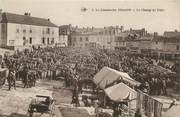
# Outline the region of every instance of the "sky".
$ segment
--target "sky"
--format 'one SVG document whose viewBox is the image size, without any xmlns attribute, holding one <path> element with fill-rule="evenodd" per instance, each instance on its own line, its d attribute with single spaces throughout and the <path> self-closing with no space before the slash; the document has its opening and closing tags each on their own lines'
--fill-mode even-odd
<svg viewBox="0 0 180 117">
<path fill-rule="evenodd" d="M 150 33 L 157 32 L 162 35 L 164 31 L 172 31 L 176 29 L 180 31 L 180 0 L 117 0 L 105 0 L 107 1 L 101 0 L 96 1 L 94 0 L 37 0 L 0 0 L 0 7 L 3 12 L 8 12 L 20 14 L 24 14 L 26 12 L 30 12 L 31 16 L 38 17 L 46 18 L 50 18 L 51 21 L 57 25 L 62 25 L 71 24 L 74 26 L 78 25 L 80 27 L 88 27 L 86 26 L 93 27 L 91 26 L 98 27 L 122 25 L 126 29 L 132 28 L 137 29 L 146 28 Z M 110 10 L 114 9 L 117 11 L 100 11 L 103 9 L 110 9 Z M 82 7 L 87 9 L 85 12 L 81 11 Z M 132 11 L 121 11 L 124 10 L 130 9 Z M 151 11 L 146 11 L 142 9 L 147 9 Z M 161 11 L 157 11 L 157 9 L 161 9 Z M 119 12 L 118 9 L 122 9 Z M 151 10 L 153 9 L 156 11 Z"/>
</svg>

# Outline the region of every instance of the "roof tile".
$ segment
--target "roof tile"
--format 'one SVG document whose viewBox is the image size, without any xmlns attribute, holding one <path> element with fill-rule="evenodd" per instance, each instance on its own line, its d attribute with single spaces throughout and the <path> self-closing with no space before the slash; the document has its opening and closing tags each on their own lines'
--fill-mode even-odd
<svg viewBox="0 0 180 117">
<path fill-rule="evenodd" d="M 5 13 L 2 14 L 2 21 L 0 22 L 7 23 L 14 23 L 21 24 L 32 25 L 43 26 L 56 27 L 58 26 L 54 24 L 47 19 L 35 17 L 24 15 L 22 15 L 10 13 L 5 12 Z"/>
</svg>

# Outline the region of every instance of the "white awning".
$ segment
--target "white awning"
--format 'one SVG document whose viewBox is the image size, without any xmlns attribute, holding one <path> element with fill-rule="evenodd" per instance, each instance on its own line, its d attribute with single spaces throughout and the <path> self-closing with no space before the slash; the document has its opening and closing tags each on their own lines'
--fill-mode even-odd
<svg viewBox="0 0 180 117">
<path fill-rule="evenodd" d="M 100 88 L 105 89 L 106 87 L 106 86 L 114 82 L 114 81 L 121 80 L 121 79 L 126 82 L 130 83 L 131 85 L 136 86 L 136 85 L 139 86 L 140 84 L 139 82 L 131 78 L 127 73 L 118 71 L 110 68 L 109 67 L 105 67 L 103 68 L 95 75 L 93 79 L 97 86 L 98 85 Z"/>
<path fill-rule="evenodd" d="M 130 100 L 135 99 L 137 97 L 137 93 L 136 91 L 125 84 L 124 83 L 121 83 L 117 84 L 113 86 L 106 89 L 105 88 L 105 92 L 110 99 L 114 101 L 118 101 L 117 102 L 129 99 Z"/>
</svg>

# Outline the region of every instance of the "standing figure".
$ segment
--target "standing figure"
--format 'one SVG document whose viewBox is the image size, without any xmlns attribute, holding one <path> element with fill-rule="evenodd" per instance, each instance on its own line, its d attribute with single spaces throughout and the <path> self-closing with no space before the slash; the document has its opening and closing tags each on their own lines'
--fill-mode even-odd
<svg viewBox="0 0 180 117">
<path fill-rule="evenodd" d="M 12 84 L 14 87 L 15 90 L 16 88 L 16 74 L 14 70 L 13 71 L 9 71 L 9 76 L 7 78 L 9 89 L 10 91 Z"/>
<path fill-rule="evenodd" d="M 26 66 L 25 66 L 23 70 L 23 78 L 24 88 L 29 88 L 28 75 L 28 70 Z"/>
</svg>

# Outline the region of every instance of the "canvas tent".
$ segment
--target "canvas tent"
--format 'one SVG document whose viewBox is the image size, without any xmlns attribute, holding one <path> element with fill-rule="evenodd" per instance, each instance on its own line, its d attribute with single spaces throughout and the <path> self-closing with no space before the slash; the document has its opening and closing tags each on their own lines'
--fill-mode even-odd
<svg viewBox="0 0 180 117">
<path fill-rule="evenodd" d="M 136 99 L 137 95 L 137 92 L 136 91 L 125 84 L 124 83 L 121 83 L 117 84 L 113 86 L 106 89 L 105 88 L 105 92 L 110 99 L 114 101 L 119 102 L 127 99 L 128 98 L 130 100 Z"/>
<path fill-rule="evenodd" d="M 135 86 L 139 86 L 140 84 L 140 83 L 130 77 L 127 73 L 118 71 L 110 68 L 109 67 L 105 67 L 103 68 L 95 75 L 93 79 L 96 85 L 98 85 L 101 89 L 105 89 L 106 87 L 107 86 L 118 80 L 122 80 L 129 83 L 131 85 Z"/>
</svg>

